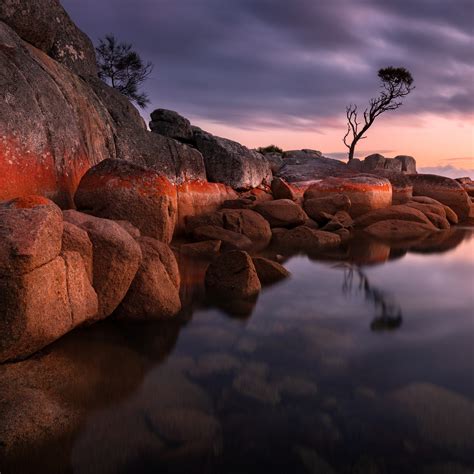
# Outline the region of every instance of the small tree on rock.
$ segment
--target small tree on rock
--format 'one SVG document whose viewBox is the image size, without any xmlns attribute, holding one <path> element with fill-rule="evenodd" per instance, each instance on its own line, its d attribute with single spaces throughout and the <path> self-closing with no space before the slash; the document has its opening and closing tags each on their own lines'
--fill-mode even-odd
<svg viewBox="0 0 474 474">
<path fill-rule="evenodd" d="M 402 67 L 397 68 L 391 67 L 379 69 L 378 76 L 381 81 L 381 94 L 376 98 L 372 98 L 369 103 L 369 107 L 365 109 L 363 116 L 364 117 L 363 126 L 360 128 L 362 124 L 358 119 L 357 105 L 351 104 L 346 108 L 347 124 L 347 133 L 342 140 L 349 150 L 348 157 L 349 161 L 353 159 L 356 146 L 359 140 L 366 138 L 365 134 L 378 116 L 387 111 L 398 109 L 402 104 L 401 99 L 409 94 L 414 88 L 412 75 L 408 70 Z"/>
<path fill-rule="evenodd" d="M 150 62 L 144 62 L 136 51 L 132 50 L 132 45 L 127 43 L 118 42 L 113 35 L 107 35 L 99 40 L 99 44 L 96 48 L 97 57 L 99 69 L 99 76 L 102 80 L 121 92 L 140 107 L 144 108 L 149 102 L 147 94 L 139 91 L 140 87 L 150 75 L 153 69 L 153 64 Z"/>
</svg>

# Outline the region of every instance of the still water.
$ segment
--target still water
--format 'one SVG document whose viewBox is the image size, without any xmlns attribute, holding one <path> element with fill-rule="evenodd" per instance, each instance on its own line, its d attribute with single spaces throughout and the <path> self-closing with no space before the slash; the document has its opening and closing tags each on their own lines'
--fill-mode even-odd
<svg viewBox="0 0 474 474">
<path fill-rule="evenodd" d="M 289 279 L 264 289 L 257 301 L 218 308 L 206 303 L 202 282 L 204 264 L 182 260 L 183 296 L 187 308 L 179 322 L 128 326 L 109 322 L 71 334 L 32 359 L 0 368 L 0 382 L 10 395 L 12 415 L 7 421 L 9 434 L 21 446 L 0 459 L 1 474 L 39 472 L 108 473 L 189 473 L 428 474 L 472 474 L 474 462 L 474 233 L 460 228 L 443 240 L 397 248 L 370 241 L 356 241 L 343 255 L 291 256 L 283 264 L 293 273 Z"/>
</svg>

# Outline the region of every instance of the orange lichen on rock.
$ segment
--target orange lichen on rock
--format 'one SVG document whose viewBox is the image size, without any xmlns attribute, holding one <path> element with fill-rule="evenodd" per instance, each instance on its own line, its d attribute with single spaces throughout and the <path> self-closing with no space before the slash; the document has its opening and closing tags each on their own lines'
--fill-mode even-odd
<svg viewBox="0 0 474 474">
<path fill-rule="evenodd" d="M 184 231 L 186 216 L 196 216 L 213 212 L 219 209 L 224 201 L 238 198 L 237 193 L 231 188 L 221 183 L 210 183 L 206 181 L 189 181 L 177 186 L 178 210 L 178 216 L 175 233 L 179 233 Z"/>
<path fill-rule="evenodd" d="M 102 218 L 128 221 L 140 230 L 142 234 L 167 243 L 171 241 L 175 227 L 177 215 L 177 194 L 176 187 L 165 177 L 150 169 L 122 160 L 104 160 L 86 173 L 81 181 L 75 196 L 75 202 L 77 209 Z"/>
<path fill-rule="evenodd" d="M 392 203 L 392 187 L 389 180 L 385 178 L 366 175 L 358 175 L 353 177 L 333 178 L 329 178 L 313 183 L 306 191 L 304 197 L 306 199 L 318 198 L 335 194 L 342 194 L 347 196 L 352 203 L 350 213 L 354 218 L 374 209 L 389 207 Z"/>
</svg>

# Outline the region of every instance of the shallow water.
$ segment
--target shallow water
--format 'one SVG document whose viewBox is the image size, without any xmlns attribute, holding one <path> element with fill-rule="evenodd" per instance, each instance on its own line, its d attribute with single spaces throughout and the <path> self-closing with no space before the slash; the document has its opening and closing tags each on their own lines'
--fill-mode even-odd
<svg viewBox="0 0 474 474">
<path fill-rule="evenodd" d="M 285 263 L 293 277 L 263 290 L 257 301 L 238 305 L 227 302 L 219 310 L 206 302 L 202 286 L 204 263 L 183 261 L 183 297 L 188 306 L 179 322 L 132 326 L 107 323 L 71 334 L 32 359 L 0 368 L 0 382 L 8 388 L 15 420 L 7 420 L 9 436 L 18 435 L 17 448 L 0 457 L 0 472 L 151 473 L 163 472 L 202 473 L 349 473 L 358 474 L 473 473 L 474 466 L 474 234 L 470 230 L 458 230 L 444 241 L 395 248 L 375 242 L 357 241 L 343 254 L 290 257 Z"/>
</svg>

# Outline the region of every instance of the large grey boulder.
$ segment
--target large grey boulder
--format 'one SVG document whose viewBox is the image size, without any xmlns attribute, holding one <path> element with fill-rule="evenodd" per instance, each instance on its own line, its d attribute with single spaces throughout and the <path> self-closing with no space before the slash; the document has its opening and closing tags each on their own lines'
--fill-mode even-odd
<svg viewBox="0 0 474 474">
<path fill-rule="evenodd" d="M 394 160 L 400 162 L 402 166 L 402 172 L 409 174 L 415 174 L 417 173 L 416 166 L 416 161 L 414 157 L 405 155 L 399 155 L 394 158 Z"/>
<path fill-rule="evenodd" d="M 91 41 L 72 21 L 58 0 L 3 0 L 0 4 L 0 20 L 8 25 L 23 39 L 44 52 L 57 61 L 63 64 L 69 69 L 79 75 L 97 75 L 97 66 L 94 48 Z"/>
<path fill-rule="evenodd" d="M 198 150 L 171 138 L 148 131 L 144 122 L 136 108 L 132 105 L 126 97 L 97 78 L 88 77 L 87 81 L 106 108 L 111 116 L 116 149 L 115 158 L 132 162 L 152 169 L 164 175 L 174 183 L 180 184 L 185 181 L 206 180 L 206 172 L 202 155 Z"/>
<path fill-rule="evenodd" d="M 361 170 L 363 172 L 371 172 L 377 170 L 384 170 L 402 173 L 402 161 L 390 158 L 387 158 L 380 154 L 373 154 L 366 157 L 362 163 Z"/>
<path fill-rule="evenodd" d="M 72 205 L 72 195 L 81 176 L 89 167 L 105 159 L 115 155 L 115 144 L 110 116 L 99 99 L 83 80 L 40 50 L 23 41 L 10 27 L 0 21 L 0 118 L 0 200 L 27 194 L 39 194 L 49 197 L 62 206 Z M 5 3 L 1 2 L 1 9 L 5 9 Z"/>
<path fill-rule="evenodd" d="M 270 165 L 268 161 L 263 155 L 244 146 L 234 141 L 215 136 L 193 126 L 195 144 L 198 149 L 203 154 L 208 180 L 212 182 L 220 182 L 228 185 L 235 189 L 242 190 L 254 188 L 262 184 L 270 185 L 272 176 Z"/>
<path fill-rule="evenodd" d="M 299 182 L 306 182 L 321 179 L 332 176 L 348 176 L 354 173 L 344 162 L 337 160 L 324 157 L 317 152 L 303 151 L 299 152 L 285 152 L 283 159 L 283 165 L 278 171 L 277 176 L 290 183 Z"/>
<path fill-rule="evenodd" d="M 193 142 L 193 133 L 190 121 L 174 111 L 165 109 L 156 109 L 151 114 L 150 130 L 155 133 L 184 142 Z"/>
<path fill-rule="evenodd" d="M 413 157 L 404 155 L 399 155 L 394 158 L 387 158 L 380 154 L 373 154 L 366 157 L 362 162 L 358 170 L 364 172 L 370 172 L 383 170 L 398 173 L 416 174 L 416 161 Z"/>
</svg>

